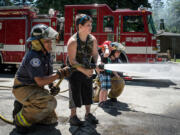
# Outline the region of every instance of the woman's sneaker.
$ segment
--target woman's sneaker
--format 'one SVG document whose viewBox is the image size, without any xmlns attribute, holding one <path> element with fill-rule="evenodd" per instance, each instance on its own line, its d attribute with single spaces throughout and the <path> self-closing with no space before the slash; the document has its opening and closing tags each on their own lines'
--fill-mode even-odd
<svg viewBox="0 0 180 135">
<path fill-rule="evenodd" d="M 95 118 L 97 117 L 93 116 L 90 112 L 89 114 L 85 116 L 85 120 L 91 123 L 92 124 L 98 124 L 100 122 Z"/>
<path fill-rule="evenodd" d="M 74 116 L 69 119 L 69 122 L 72 127 L 73 126 L 79 126 L 83 125 L 83 123 L 77 116 L 77 115 Z"/>
</svg>

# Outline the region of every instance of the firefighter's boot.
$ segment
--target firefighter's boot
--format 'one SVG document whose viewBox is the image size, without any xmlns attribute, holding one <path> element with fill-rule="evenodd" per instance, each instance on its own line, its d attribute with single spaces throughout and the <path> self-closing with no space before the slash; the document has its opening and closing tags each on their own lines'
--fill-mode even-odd
<svg viewBox="0 0 180 135">
<path fill-rule="evenodd" d="M 13 119 L 15 119 L 15 115 L 16 116 L 19 111 L 20 113 L 20 109 L 21 110 L 23 105 L 19 102 L 16 100 L 14 102 L 14 107 L 13 112 L 12 116 L 13 114 Z"/>
<path fill-rule="evenodd" d="M 15 116 L 17 118 L 16 115 L 19 114 L 17 113 L 21 111 L 23 105 L 19 102 L 16 100 L 14 101 L 14 105 L 13 114 L 12 115 L 14 120 L 13 121 L 15 125 L 16 129 L 17 132 L 23 134 L 24 132 L 24 134 L 28 132 L 28 128 L 26 127 L 21 126 L 19 125 L 17 120 L 15 122 Z"/>
</svg>

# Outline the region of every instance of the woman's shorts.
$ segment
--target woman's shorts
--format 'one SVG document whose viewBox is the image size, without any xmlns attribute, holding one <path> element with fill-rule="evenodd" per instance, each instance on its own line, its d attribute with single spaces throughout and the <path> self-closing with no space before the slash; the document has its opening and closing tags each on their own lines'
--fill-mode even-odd
<svg viewBox="0 0 180 135">
<path fill-rule="evenodd" d="M 69 80 L 69 95 L 70 101 L 69 108 L 73 108 L 80 107 L 83 105 L 91 105 L 92 103 L 92 92 L 93 94 L 92 85 L 92 78 L 88 78 L 87 76 L 82 73 L 78 71 L 75 71 L 70 75 Z"/>
</svg>

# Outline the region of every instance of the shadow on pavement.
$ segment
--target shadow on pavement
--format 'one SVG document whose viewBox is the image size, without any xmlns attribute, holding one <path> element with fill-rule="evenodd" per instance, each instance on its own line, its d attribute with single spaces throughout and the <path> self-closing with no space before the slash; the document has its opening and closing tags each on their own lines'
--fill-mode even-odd
<svg viewBox="0 0 180 135">
<path fill-rule="evenodd" d="M 141 80 L 126 81 L 126 85 L 132 85 L 139 86 L 154 87 L 160 88 L 163 87 L 170 87 L 172 85 L 176 85 L 176 84 L 169 80 L 159 80 L 155 79 L 157 80 L 145 79 L 144 80 L 140 79 Z"/>
<path fill-rule="evenodd" d="M 174 87 L 175 90 L 179 90 L 180 88 L 180 87 Z"/>
<path fill-rule="evenodd" d="M 86 121 L 85 121 L 83 125 L 79 127 L 80 126 L 70 126 L 69 130 L 72 135 L 99 135 L 101 134 L 97 132 L 96 129 L 96 125 L 90 123 Z"/>
<path fill-rule="evenodd" d="M 28 130 L 29 132 L 24 135 L 62 135 L 59 129 L 54 128 L 56 127 L 41 126 L 37 126 L 35 127 L 34 127 Z M 23 135 L 25 134 L 18 133 L 15 128 L 10 132 L 10 134 L 8 135 Z"/>
<path fill-rule="evenodd" d="M 15 73 L 4 72 L 0 72 L 0 77 L 5 78 L 14 78 L 15 74 Z"/>
<path fill-rule="evenodd" d="M 121 111 L 127 111 L 136 112 L 136 111 L 129 108 L 128 104 L 122 102 L 116 101 L 118 102 L 112 102 L 109 100 L 108 100 L 105 102 L 109 105 L 106 105 L 106 106 L 102 108 L 105 112 L 113 116 L 121 115 Z"/>
</svg>

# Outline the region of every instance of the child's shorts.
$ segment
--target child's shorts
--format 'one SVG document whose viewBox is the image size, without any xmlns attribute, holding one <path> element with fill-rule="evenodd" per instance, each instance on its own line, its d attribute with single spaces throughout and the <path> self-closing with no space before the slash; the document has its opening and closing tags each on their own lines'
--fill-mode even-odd
<svg viewBox="0 0 180 135">
<path fill-rule="evenodd" d="M 112 89 L 111 88 L 111 76 L 109 75 L 100 74 L 99 77 L 101 85 L 101 89 L 104 90 Z"/>
</svg>

